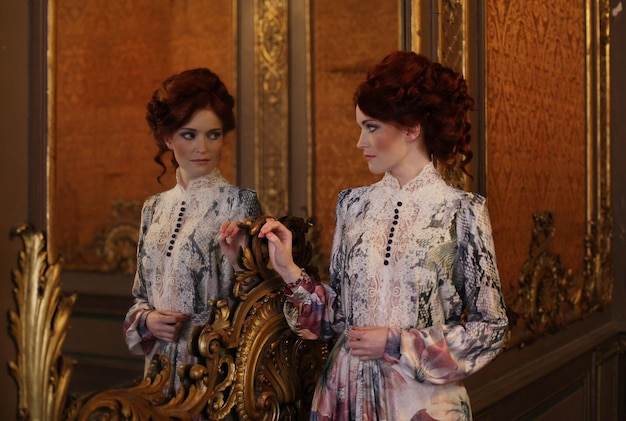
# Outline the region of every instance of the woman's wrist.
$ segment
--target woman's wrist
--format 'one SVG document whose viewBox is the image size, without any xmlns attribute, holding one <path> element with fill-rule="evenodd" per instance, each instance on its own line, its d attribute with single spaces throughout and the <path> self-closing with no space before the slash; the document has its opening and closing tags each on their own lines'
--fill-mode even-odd
<svg viewBox="0 0 626 421">
<path fill-rule="evenodd" d="M 281 275 L 285 283 L 286 284 L 290 284 L 295 282 L 300 278 L 302 273 L 302 269 L 298 266 L 294 264 L 292 266 L 282 274 Z"/>
<path fill-rule="evenodd" d="M 299 272 L 298 273 L 297 278 L 289 282 L 285 282 L 287 287 L 292 291 L 297 289 L 300 285 L 308 276 L 306 272 L 303 268 L 298 268 Z"/>
</svg>

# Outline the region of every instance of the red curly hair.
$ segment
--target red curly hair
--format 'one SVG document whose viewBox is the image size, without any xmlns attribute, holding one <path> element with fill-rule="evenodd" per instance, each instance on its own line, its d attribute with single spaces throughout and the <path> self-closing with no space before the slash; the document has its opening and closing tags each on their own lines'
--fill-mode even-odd
<svg viewBox="0 0 626 421">
<path fill-rule="evenodd" d="M 412 127 L 420 125 L 427 150 L 436 160 L 451 168 L 459 164 L 463 171 L 469 175 L 466 165 L 472 160 L 472 152 L 469 145 L 471 125 L 468 114 L 474 104 L 474 100 L 469 94 L 467 85 L 463 75 L 424 56 L 408 51 L 396 51 L 386 56 L 383 60 L 368 71 L 366 79 L 357 88 L 353 96 L 354 105 L 359 107 L 363 113 L 378 120 L 401 127 Z"/>
</svg>

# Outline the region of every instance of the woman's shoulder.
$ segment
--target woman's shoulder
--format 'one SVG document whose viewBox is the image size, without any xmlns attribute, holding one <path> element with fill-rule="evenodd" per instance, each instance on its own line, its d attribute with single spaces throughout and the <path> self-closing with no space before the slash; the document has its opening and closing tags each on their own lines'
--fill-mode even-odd
<svg viewBox="0 0 626 421">
<path fill-rule="evenodd" d="M 245 201 L 251 199 L 256 199 L 257 195 L 256 191 L 252 189 L 238 186 L 228 183 L 223 186 L 224 187 L 223 191 L 227 193 L 229 196 L 238 198 Z"/>
<path fill-rule="evenodd" d="M 342 190 L 338 193 L 337 200 L 337 204 L 345 204 L 356 201 L 359 201 L 366 196 L 368 192 L 375 188 L 376 184 L 371 185 L 355 187 L 349 188 Z"/>
</svg>

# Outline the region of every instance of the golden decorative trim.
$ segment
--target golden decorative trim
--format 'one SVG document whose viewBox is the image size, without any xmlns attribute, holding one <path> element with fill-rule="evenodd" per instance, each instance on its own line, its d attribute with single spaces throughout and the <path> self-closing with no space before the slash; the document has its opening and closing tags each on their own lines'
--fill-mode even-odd
<svg viewBox="0 0 626 421">
<path fill-rule="evenodd" d="M 56 174 L 56 147 L 57 142 L 56 133 L 56 25 L 56 0 L 47 0 L 47 40 L 46 63 L 46 87 L 47 91 L 46 96 L 47 100 L 46 107 L 46 126 L 47 138 L 44 144 L 46 151 L 46 186 L 45 184 L 46 198 L 45 227 L 48 238 L 47 245 L 52 256 L 56 255 L 54 234 L 56 228 L 54 224 L 55 198 Z"/>
<path fill-rule="evenodd" d="M 596 1 L 586 0 L 586 44 L 587 128 L 587 224 L 585 242 L 585 265 L 584 274 L 590 310 L 603 309 L 611 302 L 614 282 L 611 259 L 612 216 L 611 207 L 610 164 L 610 20 L 610 5 L 608 0 Z"/>
<path fill-rule="evenodd" d="M 447 66 L 467 76 L 469 72 L 468 59 L 469 52 L 467 47 L 468 27 L 468 12 L 467 0 L 439 0 L 441 15 L 439 22 L 439 29 L 440 39 L 438 55 L 438 60 Z"/>
<path fill-rule="evenodd" d="M 467 47 L 468 29 L 468 6 L 466 0 L 439 0 L 439 5 L 440 15 L 438 23 L 440 41 L 437 56 L 437 60 L 456 71 L 462 73 L 467 80 L 469 73 L 469 52 Z M 456 158 L 459 160 L 454 168 L 448 168 L 441 164 L 438 165 L 438 168 L 444 178 L 452 185 L 464 190 L 469 189 L 471 182 L 469 178 L 463 171 L 460 166 L 461 160 L 463 156 L 459 154 Z"/>
<path fill-rule="evenodd" d="M 288 175 L 289 170 L 288 95 L 288 4 L 286 0 L 256 0 L 255 5 L 255 46 L 254 50 L 255 74 L 255 187 L 268 213 L 275 215 L 285 215 L 289 209 Z"/>
<path fill-rule="evenodd" d="M 14 271 L 15 295 L 18 310 L 10 312 L 11 334 L 17 345 L 17 362 L 10 362 L 10 368 L 19 385 L 19 420 L 42 421 L 105 419 L 141 420 L 191 420 L 201 413 L 215 420 L 225 419 L 235 412 L 240 420 L 291 420 L 308 418 L 312 393 L 328 354 L 327 343 L 302 340 L 291 331 L 283 315 L 283 281 L 270 267 L 266 239 L 260 239 L 257 234 L 266 217 L 261 217 L 240 226 L 247 232 L 246 247 L 240 252 L 239 263 L 243 270 L 234 274 L 231 296 L 234 303 L 230 308 L 226 300 L 214 301 L 215 317 L 212 323 L 195 329 L 189 343 L 191 351 L 200 358 L 200 364 L 179 366 L 176 371 L 181 380 L 181 388 L 172 399 L 162 395 L 173 368 L 167 356 L 155 356 L 144 379 L 137 384 L 69 398 L 67 393 L 71 372 L 71 362 L 62 357 L 61 350 L 68 328 L 67 324 L 76 295 L 62 296 L 59 280 L 61 268 L 59 263 L 49 264 L 43 235 L 24 225 L 13 231 L 24 241 L 24 249 L 20 254 L 20 269 Z M 293 232 L 293 260 L 313 277 L 319 277 L 316 268 L 310 265 L 312 254 L 311 245 L 306 239 L 310 224 L 301 218 L 283 217 L 281 221 Z"/>
</svg>

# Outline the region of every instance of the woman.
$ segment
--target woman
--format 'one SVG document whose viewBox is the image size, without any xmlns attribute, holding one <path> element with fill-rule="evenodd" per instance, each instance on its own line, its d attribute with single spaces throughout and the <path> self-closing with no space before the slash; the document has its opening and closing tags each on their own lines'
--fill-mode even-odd
<svg viewBox="0 0 626 421">
<path fill-rule="evenodd" d="M 383 175 L 381 180 L 373 185 L 345 190 L 339 194 L 336 209 L 336 222 L 330 266 L 330 286 L 317 284 L 291 260 L 291 233 L 276 220 L 268 220 L 258 235 L 267 238 L 272 265 L 285 281 L 285 315 L 292 328 L 304 338 L 334 339 L 335 343 L 314 394 L 311 420 L 468 420 L 472 417 L 468 395 L 461 381 L 492 360 L 502 347 L 508 325 L 496 263 L 490 224 L 484 197 L 451 187 L 442 178 L 432 160 L 453 167 L 458 156 L 463 170 L 471 160 L 469 111 L 474 104 L 462 75 L 413 52 L 398 51 L 389 55 L 371 69 L 354 94 L 356 121 L 361 131 L 357 147 L 362 150 L 371 173 Z"/>
<path fill-rule="evenodd" d="M 162 157 L 172 151 L 177 183 L 172 189 L 148 198 L 143 207 L 137 257 L 137 270 L 132 291 L 135 301 L 126 316 L 124 323 L 126 342 L 132 352 L 145 355 L 146 370 L 154 354 L 168 355 L 174 368 L 168 392 L 172 393 L 178 389 L 179 381 L 174 372 L 179 365 L 194 363 L 197 359 L 188 353 L 187 343 L 192 327 L 205 324 L 211 320 L 212 310 L 208 305 L 208 300 L 227 299 L 231 284 L 230 279 L 233 269 L 219 247 L 220 226 L 223 220 L 252 218 L 262 213 L 255 192 L 230 185 L 221 175 L 217 167 L 226 135 L 235 128 L 234 100 L 219 77 L 210 70 L 202 68 L 179 73 L 167 78 L 154 93 L 147 107 L 147 120 L 159 150 L 154 160 L 163 168 L 161 176 L 167 171 Z"/>
</svg>

